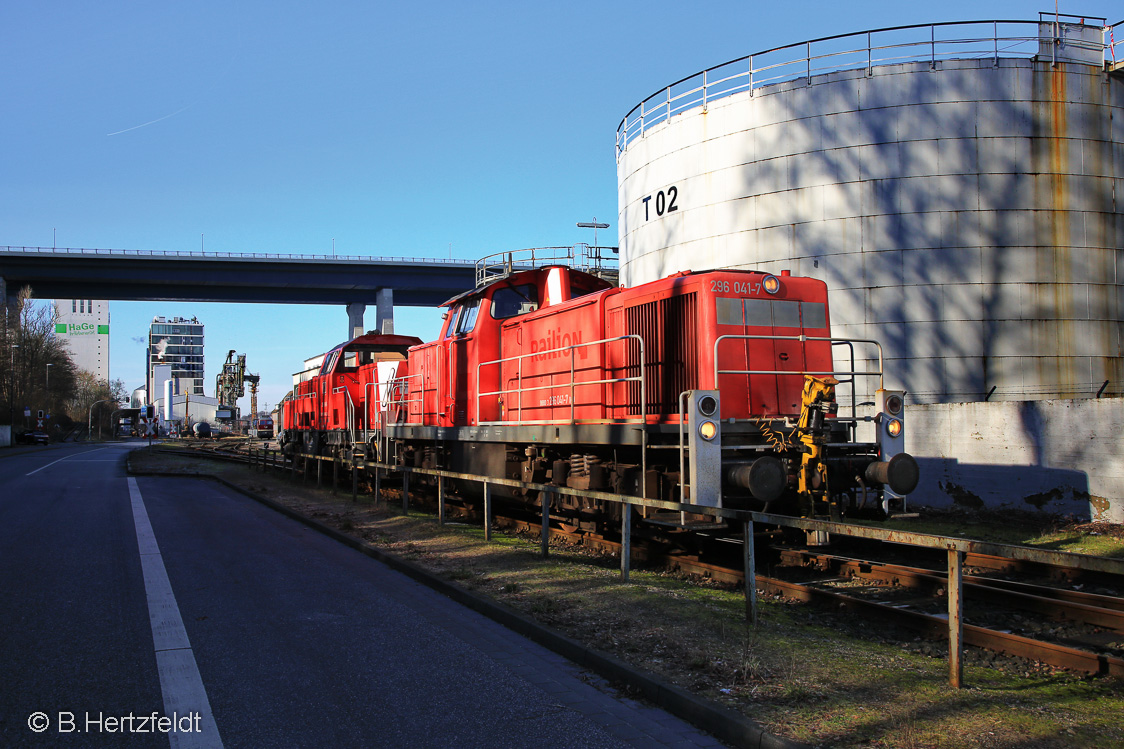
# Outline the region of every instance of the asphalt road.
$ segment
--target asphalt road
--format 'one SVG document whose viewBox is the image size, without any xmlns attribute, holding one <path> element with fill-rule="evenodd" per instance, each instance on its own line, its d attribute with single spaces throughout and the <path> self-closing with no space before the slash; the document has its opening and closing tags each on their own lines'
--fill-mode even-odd
<svg viewBox="0 0 1124 749">
<path fill-rule="evenodd" d="M 126 477 L 123 458 L 133 444 L 101 446 L 55 445 L 0 454 L 0 746 L 278 746 L 511 747 L 718 746 L 711 738 L 663 712 L 614 695 L 570 663 L 372 560 L 211 481 Z"/>
</svg>

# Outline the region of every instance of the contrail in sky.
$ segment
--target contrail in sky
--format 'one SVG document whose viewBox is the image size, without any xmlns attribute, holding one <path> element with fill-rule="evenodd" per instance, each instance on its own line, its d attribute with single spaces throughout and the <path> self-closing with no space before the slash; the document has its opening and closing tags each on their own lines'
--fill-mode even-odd
<svg viewBox="0 0 1124 749">
<path fill-rule="evenodd" d="M 108 136 L 112 136 L 145 127 L 149 125 L 154 124 L 172 117 L 179 114 L 195 105 L 199 100 L 199 99 L 174 112 L 156 119 L 128 128 L 106 134 Z"/>
</svg>

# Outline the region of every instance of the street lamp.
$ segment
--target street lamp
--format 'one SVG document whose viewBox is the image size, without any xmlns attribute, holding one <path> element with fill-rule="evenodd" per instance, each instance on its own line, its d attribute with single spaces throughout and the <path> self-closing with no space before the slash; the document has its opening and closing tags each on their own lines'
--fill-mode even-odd
<svg viewBox="0 0 1124 749">
<path fill-rule="evenodd" d="M 50 411 L 50 404 L 49 381 L 49 368 L 54 365 L 51 363 L 46 363 L 46 375 L 45 388 L 46 412 L 49 417 Z"/>
<path fill-rule="evenodd" d="M 115 401 L 112 397 L 111 399 L 105 399 L 97 401 L 90 406 L 88 417 L 88 423 L 87 438 L 89 438 L 90 433 L 92 430 L 92 412 L 95 406 L 101 403 Z M 101 437 L 101 420 L 99 420 L 99 441 Z"/>
<path fill-rule="evenodd" d="M 10 446 L 14 447 L 15 443 L 14 438 L 15 431 L 14 416 L 14 383 L 15 379 L 14 362 L 14 357 L 15 349 L 19 348 L 19 344 L 10 344 L 11 354 L 9 390 L 10 410 L 10 422 L 12 434 L 11 435 Z"/>
<path fill-rule="evenodd" d="M 594 247 L 600 246 L 597 243 L 597 229 L 602 229 L 611 227 L 609 223 L 598 223 L 595 216 L 592 222 L 579 222 L 575 225 L 579 228 L 590 228 L 594 229 Z"/>
</svg>

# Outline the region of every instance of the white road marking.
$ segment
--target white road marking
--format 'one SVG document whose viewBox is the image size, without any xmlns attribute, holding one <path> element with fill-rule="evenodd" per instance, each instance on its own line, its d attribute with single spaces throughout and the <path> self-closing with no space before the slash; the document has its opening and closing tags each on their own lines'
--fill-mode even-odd
<svg viewBox="0 0 1124 749">
<path fill-rule="evenodd" d="M 188 733 L 172 732 L 168 734 L 171 747 L 221 749 L 223 746 L 169 579 L 135 478 L 129 476 L 128 483 L 148 604 L 159 677 L 166 716 L 196 713 L 201 716 L 198 724 L 201 731 Z"/>
<path fill-rule="evenodd" d="M 74 455 L 63 457 L 45 465 L 40 468 L 30 472 L 24 475 L 29 476 L 39 472 L 59 462 L 75 457 L 78 455 L 83 455 L 101 451 L 108 448 L 98 448 L 98 449 L 87 451 Z"/>
</svg>

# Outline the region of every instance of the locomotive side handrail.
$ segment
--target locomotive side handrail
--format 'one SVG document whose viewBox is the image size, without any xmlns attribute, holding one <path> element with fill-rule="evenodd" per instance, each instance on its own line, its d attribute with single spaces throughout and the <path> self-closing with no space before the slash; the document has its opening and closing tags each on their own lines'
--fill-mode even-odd
<svg viewBox="0 0 1124 749">
<path fill-rule="evenodd" d="M 309 392 L 303 394 L 294 396 L 292 399 L 296 407 L 302 399 L 312 401 L 313 408 L 311 410 L 310 422 L 314 416 L 317 423 L 315 427 L 310 423 L 309 428 L 319 428 L 319 411 L 315 408 L 316 404 L 316 392 Z M 298 414 L 301 410 L 298 407 Z M 296 428 L 300 428 L 299 423 Z"/>
<path fill-rule="evenodd" d="M 356 441 L 355 427 L 354 423 L 356 410 L 354 403 L 349 391 L 345 386 L 341 386 L 332 390 L 333 395 L 342 391 L 347 397 L 345 415 L 346 429 L 348 431 L 352 446 Z"/>
<path fill-rule="evenodd" d="M 731 335 L 718 336 L 715 340 L 713 351 L 715 366 L 715 385 L 717 386 L 719 374 L 765 375 L 816 376 L 835 375 L 839 370 L 823 371 L 789 370 L 722 370 L 718 369 L 718 347 L 725 340 L 784 340 L 804 342 L 828 342 L 833 345 L 862 343 L 873 345 L 877 350 L 879 367 L 875 370 L 856 370 L 852 363 L 852 370 L 845 373 L 853 378 L 859 376 L 871 376 L 879 378 L 879 390 L 884 386 L 884 367 L 882 346 L 878 341 L 871 339 L 850 339 L 830 337 L 760 335 Z"/>
<path fill-rule="evenodd" d="M 589 423 L 601 420 L 580 420 L 575 418 L 576 402 L 575 391 L 577 386 L 613 384 L 625 382 L 640 382 L 641 413 L 639 419 L 623 418 L 624 423 L 645 423 L 647 419 L 646 400 L 644 343 L 641 335 L 628 334 L 621 336 L 574 344 L 553 349 L 518 355 L 477 364 L 477 383 L 481 382 L 481 371 L 484 367 L 514 361 L 518 361 L 517 388 L 485 392 L 477 391 L 476 408 L 478 424 L 493 426 L 517 424 L 552 424 L 557 422 L 553 420 L 526 421 L 522 419 L 523 393 L 541 390 L 551 390 L 568 387 L 570 391 L 570 424 Z M 583 381 L 579 383 L 575 380 L 574 354 L 576 349 L 589 346 L 603 345 L 629 339 L 637 340 L 639 346 L 640 376 Z M 541 356 L 568 351 L 570 362 L 570 381 L 540 386 L 523 387 L 522 362 L 524 358 Z M 512 393 L 517 394 L 517 419 L 513 421 L 484 421 L 480 419 L 480 399 L 485 396 L 504 396 Z M 562 373 L 552 373 L 548 375 L 533 375 L 554 377 Z M 552 408 L 553 404 L 539 407 Z"/>
<path fill-rule="evenodd" d="M 365 383 L 363 392 L 364 396 L 364 419 L 363 442 L 368 443 L 370 439 L 372 417 L 376 410 L 372 407 L 376 404 L 370 394 L 371 388 L 376 388 L 379 384 L 377 378 L 377 367 L 375 370 L 375 380 Z M 378 411 L 381 412 L 381 404 L 380 402 Z"/>
<path fill-rule="evenodd" d="M 401 423 L 408 418 L 409 413 L 408 408 L 411 403 L 421 403 L 420 409 L 424 409 L 424 396 L 423 389 L 419 385 L 417 398 L 411 396 L 412 389 L 410 385 L 410 380 L 417 379 L 421 380 L 423 373 L 408 374 L 400 377 L 396 376 L 389 379 L 386 385 L 386 404 L 384 426 L 389 423 L 390 411 L 391 406 L 405 410 L 405 420 L 400 412 L 396 417 L 395 423 Z M 423 385 L 424 381 L 418 384 Z"/>
</svg>

